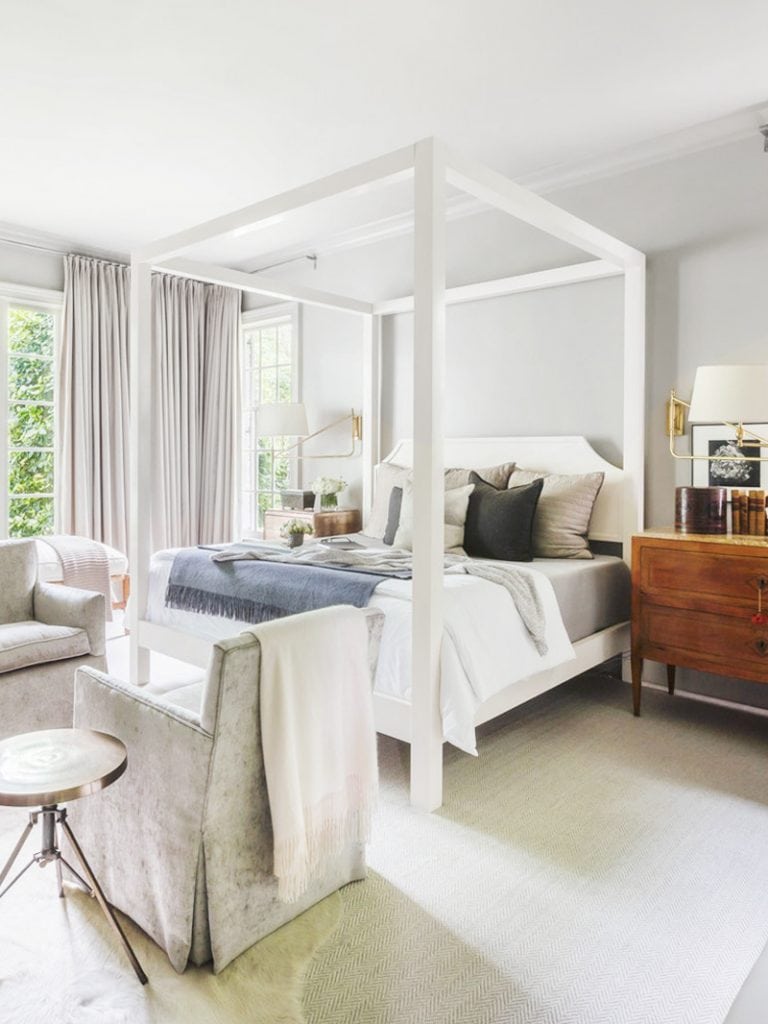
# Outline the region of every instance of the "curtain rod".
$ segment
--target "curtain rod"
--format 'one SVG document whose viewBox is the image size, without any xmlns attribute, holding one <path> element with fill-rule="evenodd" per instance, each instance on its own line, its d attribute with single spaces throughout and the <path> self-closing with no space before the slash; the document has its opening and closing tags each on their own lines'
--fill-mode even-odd
<svg viewBox="0 0 768 1024">
<path fill-rule="evenodd" d="M 102 262 L 115 264 L 120 266 L 125 265 L 123 261 L 96 256 L 86 253 L 79 253 L 69 248 L 46 246 L 41 244 L 24 241 L 1 235 L 0 236 L 0 244 L 4 244 L 16 246 L 49 253 L 62 256 L 73 255 Z"/>
<path fill-rule="evenodd" d="M 122 261 L 93 256 L 86 253 L 77 253 L 68 248 L 57 248 L 20 240 L 0 235 L 0 243 L 54 254 L 63 256 L 68 255 L 74 255 L 107 263 L 111 263 L 121 266 L 126 265 Z M 257 268 L 248 273 L 258 273 L 304 259 L 311 261 L 315 270 L 317 269 L 318 254 L 301 254 L 301 255 L 289 258 Z"/>
</svg>

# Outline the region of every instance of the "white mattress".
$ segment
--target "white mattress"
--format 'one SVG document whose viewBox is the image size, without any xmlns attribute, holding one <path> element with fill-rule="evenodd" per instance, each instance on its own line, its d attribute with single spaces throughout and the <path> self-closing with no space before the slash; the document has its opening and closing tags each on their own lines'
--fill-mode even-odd
<svg viewBox="0 0 768 1024">
<path fill-rule="evenodd" d="M 543 657 L 537 652 L 508 592 L 494 583 L 462 574 L 445 574 L 444 633 L 441 652 L 441 707 L 445 739 L 469 753 L 476 753 L 474 723 L 478 707 L 499 691 L 542 670 L 563 664 L 575 656 L 559 612 L 554 587 L 535 567 L 518 565 L 532 580 L 544 608 L 548 651 Z M 379 694 L 411 700 L 411 580 L 386 579 L 377 588 L 369 604 L 382 609 L 386 616 L 374 689 Z M 149 621 L 214 641 L 236 634 L 249 624 L 217 616 L 206 615 L 165 607 L 165 593 L 176 549 L 155 553 L 151 563 L 146 617 Z"/>
<path fill-rule="evenodd" d="M 41 538 L 36 538 L 36 543 L 38 563 L 38 581 L 43 582 L 50 582 L 61 583 L 63 579 L 62 567 L 56 550 Z M 102 544 L 108 559 L 110 576 L 125 575 L 128 570 L 128 561 L 126 556 L 117 550 L 107 545 Z"/>
</svg>

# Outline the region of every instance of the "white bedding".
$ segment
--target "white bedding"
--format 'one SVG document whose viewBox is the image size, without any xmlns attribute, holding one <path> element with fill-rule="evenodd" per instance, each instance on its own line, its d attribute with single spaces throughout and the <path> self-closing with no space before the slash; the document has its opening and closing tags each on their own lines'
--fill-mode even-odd
<svg viewBox="0 0 768 1024">
<path fill-rule="evenodd" d="M 480 704 L 504 688 L 535 673 L 574 659 L 574 651 L 564 626 L 552 585 L 545 575 L 516 563 L 509 563 L 532 576 L 544 608 L 548 653 L 540 657 L 507 591 L 493 583 L 470 576 L 445 574 L 444 632 L 441 667 L 441 704 L 444 739 L 470 754 L 475 754 L 475 713 Z M 383 609 L 386 617 L 374 689 L 377 693 L 410 700 L 411 690 L 411 580 L 384 580 L 375 591 L 369 605 Z M 155 553 L 151 562 L 147 614 L 147 620 L 213 641 L 233 635 L 249 624 L 221 617 L 166 608 L 165 592 L 176 548 Z"/>
</svg>

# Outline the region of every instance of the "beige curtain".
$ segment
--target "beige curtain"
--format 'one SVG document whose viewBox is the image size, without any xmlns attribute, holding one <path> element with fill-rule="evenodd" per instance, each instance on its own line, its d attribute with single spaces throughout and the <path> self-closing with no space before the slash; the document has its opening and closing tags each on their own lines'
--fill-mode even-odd
<svg viewBox="0 0 768 1024">
<path fill-rule="evenodd" d="M 157 273 L 152 280 L 153 423 L 145 428 L 153 431 L 152 549 L 233 540 L 236 520 L 236 464 L 239 421 L 239 292 L 233 290 Z M 128 543 L 129 429 L 128 334 L 129 268 L 78 256 L 66 257 L 64 326 L 58 377 L 59 429 L 59 531 L 98 539 L 126 552 Z"/>
<path fill-rule="evenodd" d="M 58 408 L 57 531 L 85 536 L 111 545 L 123 552 L 127 551 L 129 407 L 128 344 L 129 271 L 126 266 L 70 255 L 65 258 L 65 287 L 62 340 L 57 373 Z"/>
<path fill-rule="evenodd" d="M 234 540 L 236 505 L 236 459 L 239 418 L 239 291 L 166 275 L 154 275 L 152 285 L 153 313 L 153 394 L 155 453 L 153 468 L 152 549 Z"/>
</svg>

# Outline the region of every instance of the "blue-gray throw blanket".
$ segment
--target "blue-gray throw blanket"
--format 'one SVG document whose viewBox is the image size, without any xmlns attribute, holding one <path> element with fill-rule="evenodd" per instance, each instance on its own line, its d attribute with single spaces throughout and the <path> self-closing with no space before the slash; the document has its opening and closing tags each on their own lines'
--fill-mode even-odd
<svg viewBox="0 0 768 1024">
<path fill-rule="evenodd" d="M 375 589 L 385 577 L 316 566 L 250 560 L 219 562 L 212 561 L 209 551 L 185 548 L 174 557 L 164 602 L 170 608 L 221 616 L 255 624 L 319 608 L 342 604 L 365 607 Z"/>
</svg>

